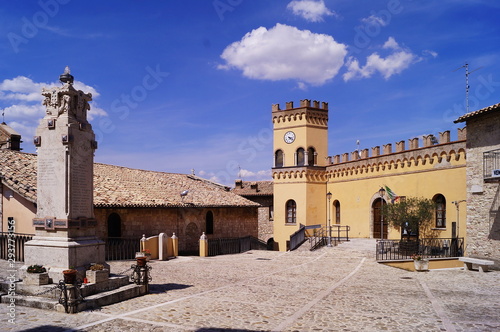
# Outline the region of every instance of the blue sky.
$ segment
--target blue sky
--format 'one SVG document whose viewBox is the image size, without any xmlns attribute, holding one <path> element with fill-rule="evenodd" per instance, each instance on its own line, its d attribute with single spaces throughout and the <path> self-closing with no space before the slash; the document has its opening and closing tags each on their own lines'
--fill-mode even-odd
<svg viewBox="0 0 500 332">
<path fill-rule="evenodd" d="M 245 180 L 269 179 L 273 153 L 272 140 L 271 105 L 304 99 L 329 102 L 329 155 L 355 151 L 359 139 L 361 149 L 448 130 L 456 140 L 455 119 L 465 113 L 465 69 L 454 70 L 469 62 L 470 76 L 470 111 L 500 102 L 500 2 L 483 0 L 383 0 L 268 1 L 264 0 L 78 1 L 74 0 L 42 0 L 37 1 L 3 1 L 0 5 L 0 106 L 5 114 L 5 121 L 24 136 L 24 152 L 35 152 L 31 137 L 43 114 L 41 87 L 57 84 L 58 77 L 68 64 L 77 82 L 76 87 L 94 95 L 90 117 L 100 145 L 95 157 L 98 162 L 138 168 L 188 174 L 193 168 L 197 175 L 230 185 L 240 176 Z"/>
</svg>

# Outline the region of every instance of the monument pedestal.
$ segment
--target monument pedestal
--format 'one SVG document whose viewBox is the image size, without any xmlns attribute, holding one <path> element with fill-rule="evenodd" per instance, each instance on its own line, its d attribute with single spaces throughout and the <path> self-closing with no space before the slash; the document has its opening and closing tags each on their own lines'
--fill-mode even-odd
<svg viewBox="0 0 500 332">
<path fill-rule="evenodd" d="M 86 271 L 92 263 L 101 263 L 105 261 L 105 242 L 95 237 L 83 237 L 71 238 L 49 237 L 36 236 L 25 244 L 25 266 L 37 264 L 46 267 L 49 274 L 49 278 L 55 283 L 63 279 L 62 271 L 71 268 L 78 270 L 78 278 L 83 280 Z"/>
</svg>

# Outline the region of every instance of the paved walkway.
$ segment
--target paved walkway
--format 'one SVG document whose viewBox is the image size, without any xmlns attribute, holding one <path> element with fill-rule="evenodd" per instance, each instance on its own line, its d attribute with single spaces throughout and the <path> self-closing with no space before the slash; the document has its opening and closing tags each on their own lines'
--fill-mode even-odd
<svg viewBox="0 0 500 332">
<path fill-rule="evenodd" d="M 338 247 L 321 249 L 315 252 L 301 251 L 288 253 L 261 251 L 207 258 L 183 257 L 167 262 L 153 261 L 151 294 L 91 311 L 70 315 L 56 312 L 17 306 L 15 324 L 8 323 L 8 305 L 0 304 L 1 331 L 172 331 L 227 331 L 459 331 L 500 331 L 500 272 L 480 273 L 476 271 L 446 270 L 427 272 L 410 272 L 377 264 L 374 258 L 374 240 L 355 239 Z M 111 262 L 113 272 L 126 270 L 132 262 Z M 6 277 L 6 262 L 0 261 L 0 276 Z"/>
</svg>

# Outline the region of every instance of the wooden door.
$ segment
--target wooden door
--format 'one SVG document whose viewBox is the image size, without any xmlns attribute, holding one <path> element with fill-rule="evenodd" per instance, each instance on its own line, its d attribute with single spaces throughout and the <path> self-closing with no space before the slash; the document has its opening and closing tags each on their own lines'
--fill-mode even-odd
<svg viewBox="0 0 500 332">
<path fill-rule="evenodd" d="M 374 222 L 373 227 L 373 238 L 383 239 L 387 239 L 388 237 L 388 224 L 385 220 L 382 227 L 382 220 L 381 207 L 382 201 L 385 207 L 385 200 L 384 202 L 381 198 L 377 198 L 374 202 L 372 206 L 373 222 Z M 382 235 L 381 232 L 381 228 L 382 230 Z"/>
</svg>

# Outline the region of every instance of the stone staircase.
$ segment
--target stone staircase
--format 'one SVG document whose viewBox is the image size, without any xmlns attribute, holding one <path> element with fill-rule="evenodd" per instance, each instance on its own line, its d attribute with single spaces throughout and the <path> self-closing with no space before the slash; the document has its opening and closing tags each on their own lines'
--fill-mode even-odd
<svg viewBox="0 0 500 332">
<path fill-rule="evenodd" d="M 77 290 L 77 286 L 61 284 L 52 284 L 39 286 L 31 285 L 25 285 L 22 281 L 18 281 L 13 284 L 5 282 L 1 284 L 0 303 L 11 303 L 13 298 L 15 305 L 25 306 L 62 312 L 74 313 L 90 309 L 94 309 L 104 306 L 147 294 L 147 285 L 138 285 L 129 283 L 129 276 L 119 275 L 111 275 L 108 280 L 98 283 L 91 283 L 83 284 Z M 70 300 L 65 300 L 64 291 L 71 298 L 70 294 L 77 298 L 79 292 L 84 299 L 74 303 Z M 15 297 L 8 296 L 9 291 L 15 291 Z"/>
</svg>

